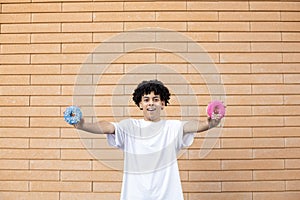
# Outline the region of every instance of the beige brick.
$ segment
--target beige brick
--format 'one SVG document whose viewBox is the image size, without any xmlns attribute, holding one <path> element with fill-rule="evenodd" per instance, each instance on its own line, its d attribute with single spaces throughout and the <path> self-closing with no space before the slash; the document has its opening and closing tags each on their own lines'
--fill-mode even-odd
<svg viewBox="0 0 300 200">
<path fill-rule="evenodd" d="M 71 160 L 31 160 L 30 163 L 30 169 L 37 170 L 54 170 L 58 169 L 63 170 L 91 170 L 92 168 L 91 161 L 87 161 Z"/>
<path fill-rule="evenodd" d="M 221 53 L 220 56 L 220 62 L 223 63 L 256 63 L 277 62 L 281 62 L 282 60 L 282 55 L 279 53 L 246 53 L 248 54 L 242 53 Z"/>
<path fill-rule="evenodd" d="M 188 31 L 249 31 L 249 24 L 246 22 L 188 22 Z"/>
<path fill-rule="evenodd" d="M 116 193 L 121 191 L 121 189 L 122 183 L 120 182 L 95 182 L 93 185 L 93 191 L 98 192 L 109 192 L 113 193 L 112 192 Z"/>
<path fill-rule="evenodd" d="M 29 148 L 29 141 L 28 139 L 12 138 L 0 138 L 0 148 L 14 149 L 25 148 Z"/>
<path fill-rule="evenodd" d="M 76 63 L 80 64 L 84 62 L 88 62 L 90 60 L 86 60 L 88 57 L 88 55 L 84 54 L 35 54 L 31 55 L 31 63 L 34 64 L 72 64 Z"/>
<path fill-rule="evenodd" d="M 2 86 L 1 95 L 59 95 L 60 93 L 60 87 L 58 86 L 19 86 Z"/>
<path fill-rule="evenodd" d="M 60 195 L 60 200 L 70 200 L 68 199 L 77 200 L 83 199 L 88 200 L 95 200 L 93 199 L 102 200 L 108 200 L 106 199 L 115 200 L 119 200 L 120 198 L 120 193 L 82 193 L 66 192 L 62 192 Z"/>
<path fill-rule="evenodd" d="M 0 179 L 2 180 L 21 181 L 40 180 L 47 181 L 51 181 L 51 180 L 55 181 L 59 180 L 59 172 L 57 171 L 38 171 L 20 170 L 2 170 L 1 172 L 0 170 L 1 177 Z"/>
<path fill-rule="evenodd" d="M 219 20 L 222 21 L 262 21 L 280 21 L 280 12 L 220 12 L 219 15 Z"/>
<path fill-rule="evenodd" d="M 188 43 L 188 48 L 189 52 L 193 52 L 198 50 L 200 45 L 201 47 L 206 52 L 250 52 L 250 44 L 248 43 L 198 43 L 199 46 L 195 46 L 198 47 L 195 49 L 193 48 L 194 44 L 190 45 Z"/>
<path fill-rule="evenodd" d="M 230 73 L 234 74 L 237 73 L 250 73 L 251 69 L 250 64 L 242 64 L 236 63 L 224 64 L 219 63 L 215 64 L 215 66 L 218 72 L 223 74 Z"/>
<path fill-rule="evenodd" d="M 299 12 L 282 12 L 281 15 L 281 20 L 284 21 L 298 21 L 298 20 L 300 17 Z M 299 7 L 299 4 L 298 5 Z"/>
<path fill-rule="evenodd" d="M 254 74 L 250 74 L 252 75 L 222 75 L 222 77 L 221 77 L 224 84 L 265 84 L 269 84 L 273 83 L 274 84 L 283 83 L 283 79 L 282 75 L 278 74 L 276 74 L 270 75 L 271 74 L 266 75 Z"/>
<path fill-rule="evenodd" d="M 82 11 L 86 12 L 87 11 L 91 11 L 95 12 L 100 11 L 104 12 L 105 11 L 112 11 L 116 12 L 119 11 L 123 11 L 123 2 L 80 2 L 80 1 L 75 3 L 75 2 L 70 1 L 70 3 L 68 2 L 63 3 L 62 6 L 62 10 L 65 12 L 78 12 Z"/>
<path fill-rule="evenodd" d="M 254 158 L 265 159 L 274 158 L 299 158 L 300 156 L 299 152 L 296 152 L 300 149 L 296 148 L 291 148 L 281 149 L 283 148 L 274 149 L 268 148 L 270 149 L 257 149 L 253 151 L 253 154 Z"/>
<path fill-rule="evenodd" d="M 0 116 L 14 117 L 29 116 L 55 116 L 59 115 L 60 111 L 60 108 L 40 107 L 8 107 L 4 108 L 1 108 Z"/>
<path fill-rule="evenodd" d="M 287 181 L 286 183 L 286 187 L 288 191 L 299 191 L 300 187 L 300 181 L 298 180 L 294 181 Z"/>
<path fill-rule="evenodd" d="M 0 75 L 0 85 L 28 85 L 30 82 L 30 76 L 22 75 L 18 76 L 20 75 Z"/>
<path fill-rule="evenodd" d="M 193 2 L 187 2 L 187 10 L 212 10 L 219 11 L 224 10 L 228 11 L 233 10 L 235 11 L 240 10 L 248 10 L 249 8 L 247 2 L 207 2 L 197 1 Z"/>
<path fill-rule="evenodd" d="M 285 104 L 299 104 L 300 102 L 300 96 L 298 95 L 286 95 L 285 94 L 284 99 Z"/>
<path fill-rule="evenodd" d="M 59 150 L 55 150 L 39 149 L 40 150 L 34 149 L 2 149 L 0 154 L 2 158 L 7 159 L 56 159 L 60 158 L 60 154 Z"/>
<path fill-rule="evenodd" d="M 61 155 L 62 159 L 71 160 L 75 159 L 76 158 L 78 160 L 87 160 L 95 158 L 95 159 L 99 159 L 103 160 L 108 159 L 112 159 L 121 160 L 123 157 L 123 155 L 121 151 L 117 149 L 111 149 L 113 148 L 107 149 L 95 149 L 90 148 L 86 149 L 75 149 L 77 150 L 69 149 L 62 149 L 61 151 Z"/>
<path fill-rule="evenodd" d="M 252 150 L 248 149 L 237 149 L 233 150 L 229 149 L 228 150 L 222 149 L 212 149 L 209 153 L 205 158 L 206 159 L 251 159 L 252 157 Z M 199 159 L 200 157 L 200 151 L 198 150 L 190 150 L 189 153 L 189 158 L 192 159 Z"/>
<path fill-rule="evenodd" d="M 272 32 L 266 32 L 262 33 L 258 32 L 253 33 L 249 32 L 238 32 L 240 33 L 232 32 L 221 32 L 220 34 L 219 32 L 219 37 L 220 41 L 265 41 L 263 42 L 270 41 L 281 41 L 281 35 L 280 33 Z"/>
<path fill-rule="evenodd" d="M 282 40 L 285 41 L 300 41 L 299 33 L 295 32 L 296 33 L 290 32 L 291 33 L 287 32 L 284 32 L 286 33 L 282 33 Z"/>
<path fill-rule="evenodd" d="M 14 74 L 18 75 L 23 74 L 30 74 L 28 75 L 37 74 L 59 74 L 60 72 L 60 66 L 58 65 L 4 65 L 0 66 L 0 73 L 3 74 Z"/>
<path fill-rule="evenodd" d="M 218 38 L 218 33 L 214 32 L 194 32 L 190 31 L 183 34 L 185 35 L 191 39 L 192 41 L 201 42 L 211 42 L 220 40 Z M 166 40 L 169 38 L 164 39 Z"/>
<path fill-rule="evenodd" d="M 242 96 L 237 96 L 239 97 L 233 96 L 228 96 L 226 97 L 227 105 L 282 105 L 283 103 L 283 96 L 281 95 L 254 95 L 248 96 L 244 95 Z M 265 94 L 264 92 L 263 94 Z"/>
<path fill-rule="evenodd" d="M 74 74 L 78 75 L 83 74 L 94 74 L 94 75 L 98 74 L 99 76 L 99 77 L 103 74 L 123 74 L 124 70 L 123 64 L 115 64 L 113 63 L 108 65 L 108 66 L 105 64 L 101 65 L 97 64 L 88 64 L 86 63 L 82 65 L 80 64 L 75 65 L 69 64 L 62 65 L 61 75 L 62 74 Z"/>
<path fill-rule="evenodd" d="M 29 161 L 27 160 L 6 160 L 2 159 L 1 161 L 0 159 L 0 169 L 3 170 L 24 170 L 29 169 Z"/>
<path fill-rule="evenodd" d="M 288 62 L 286 63 L 293 62 L 298 62 L 300 61 L 299 57 L 300 53 L 283 53 L 283 62 Z"/>
<path fill-rule="evenodd" d="M 208 170 L 206 169 L 215 170 L 220 170 L 220 161 L 218 160 L 180 160 L 178 161 L 179 169 L 182 170 Z"/>
<path fill-rule="evenodd" d="M 284 121 L 283 117 L 231 117 L 227 117 L 225 122 L 225 126 L 241 127 L 260 126 L 277 126 L 279 127 L 284 125 Z"/>
<path fill-rule="evenodd" d="M 29 118 L 22 117 L 18 117 L 16 121 L 16 118 L 8 117 L 2 117 L 0 123 L 0 127 L 7 127 L 5 128 L 12 127 L 28 127 L 29 125 Z"/>
<path fill-rule="evenodd" d="M 300 167 L 300 160 L 298 159 L 285 159 L 285 168 L 288 169 L 299 169 Z"/>
<path fill-rule="evenodd" d="M 297 64 L 290 63 L 286 63 L 280 64 L 282 63 L 263 64 L 258 63 L 256 64 L 252 64 L 252 69 L 253 73 L 266 73 L 270 74 L 275 73 L 299 73 L 300 71 L 300 70 Z"/>
<path fill-rule="evenodd" d="M 63 117 L 52 117 L 54 118 L 48 117 L 31 117 L 30 120 L 30 126 L 36 128 L 41 127 L 39 128 L 46 127 L 50 128 L 53 127 L 65 127 L 69 126 L 63 119 Z M 50 120 L 53 123 L 49 123 Z"/>
<path fill-rule="evenodd" d="M 300 171 L 298 170 L 275 170 L 267 171 L 263 170 L 265 171 L 254 171 L 253 174 L 253 179 L 256 180 L 292 180 L 299 179 L 300 173 Z"/>
<path fill-rule="evenodd" d="M 252 172 L 250 171 L 190 171 L 189 174 L 189 179 L 191 182 L 194 181 L 244 181 L 248 180 L 248 181 L 252 180 Z"/>
<path fill-rule="evenodd" d="M 251 24 L 251 31 L 276 31 L 281 31 L 290 32 L 299 31 L 300 29 L 298 28 L 300 24 L 298 23 L 300 22 L 250 22 Z"/>
<path fill-rule="evenodd" d="M 154 29 L 156 28 L 168 30 L 181 31 L 186 31 L 186 22 L 125 22 L 124 25 L 124 29 L 125 31 L 129 31 L 135 29 L 142 29 L 146 30 L 150 27 Z"/>
<path fill-rule="evenodd" d="M 62 181 L 121 181 L 122 179 L 122 174 L 121 172 L 113 171 L 106 171 L 104 174 L 103 171 L 87 171 L 89 172 L 81 171 L 62 171 L 61 173 L 61 177 Z"/>
<path fill-rule="evenodd" d="M 0 23 L 7 23 L 11 24 L 24 23 L 29 23 L 30 21 L 30 14 L 0 14 Z"/>
<path fill-rule="evenodd" d="M 61 85 L 61 84 L 65 85 L 81 84 L 92 84 L 92 75 L 84 75 L 80 76 L 80 81 L 76 78 L 79 78 L 75 75 L 32 75 L 31 78 L 31 84 L 34 85 Z"/>
<path fill-rule="evenodd" d="M 220 182 L 182 182 L 182 187 L 184 192 L 196 192 L 200 191 L 207 192 L 220 192 L 222 187 Z"/>
<path fill-rule="evenodd" d="M 154 21 L 155 19 L 155 13 L 153 12 L 121 12 L 116 15 L 116 13 L 114 12 L 99 12 L 93 14 L 93 21 L 97 22 L 118 21 L 122 22 L 127 21 L 133 22 L 136 21 Z"/>
<path fill-rule="evenodd" d="M 12 192 L 6 191 L 8 192 L 1 192 L 1 198 L 8 200 L 20 199 L 29 200 L 37 199 L 50 200 L 59 200 L 59 196 L 60 196 L 59 192 Z"/>
<path fill-rule="evenodd" d="M 44 33 L 40 34 L 36 33 L 38 34 L 32 34 L 31 37 L 31 42 L 34 43 L 71 43 L 88 42 L 92 42 L 92 33 L 50 33 Z"/>
<path fill-rule="evenodd" d="M 32 22 L 37 23 L 43 23 L 47 22 L 51 23 L 56 22 L 91 22 L 93 19 L 92 13 L 43 13 L 41 14 L 32 14 Z"/>
<path fill-rule="evenodd" d="M 285 182 L 283 181 L 251 181 L 247 182 L 226 182 L 222 183 L 222 191 L 284 191 L 285 189 Z"/>
<path fill-rule="evenodd" d="M 252 128 L 245 128 L 237 127 L 239 128 L 234 128 L 222 129 L 222 133 L 221 138 L 233 138 L 231 137 L 240 138 L 247 138 L 252 137 Z"/>
<path fill-rule="evenodd" d="M 156 58 L 158 63 L 163 64 L 174 63 L 179 64 L 177 63 L 185 64 L 202 63 L 200 64 L 214 63 L 219 61 L 219 54 L 217 53 L 208 53 L 210 54 L 200 52 L 200 53 L 195 52 L 193 53 L 182 53 L 178 54 L 174 53 L 161 53 L 157 54 L 157 58 Z"/>
<path fill-rule="evenodd" d="M 61 10 L 61 3 L 32 3 L 28 4 L 24 3 L 25 4 L 20 3 L 18 4 L 3 4 L 2 7 L 2 12 L 6 13 L 13 12 L 11 13 L 20 12 L 29 12 L 27 13 L 36 12 L 60 12 Z"/>
<path fill-rule="evenodd" d="M 298 85 L 278 85 L 272 84 L 274 85 L 256 85 L 252 86 L 253 95 L 254 94 L 279 94 L 277 95 L 284 94 L 298 94 L 298 93 L 300 86 Z"/>
<path fill-rule="evenodd" d="M 189 199 L 192 200 L 206 199 L 223 200 L 241 199 L 246 200 L 252 200 L 252 193 L 250 192 L 227 192 L 225 193 L 189 193 Z"/>
<path fill-rule="evenodd" d="M 50 24 L 16 24 L 18 25 L 12 24 L 2 24 L 1 27 L 1 32 L 4 33 L 39 33 L 48 32 L 52 33 L 59 32 L 61 31 L 61 27 L 59 23 L 52 23 Z"/>
<path fill-rule="evenodd" d="M 62 32 L 73 32 L 77 33 L 80 32 L 84 33 L 95 32 L 114 32 L 123 31 L 123 23 L 117 22 L 106 23 L 102 22 L 104 23 L 63 23 L 62 26 Z"/>
<path fill-rule="evenodd" d="M 224 88 L 225 86 L 225 91 L 227 95 L 242 94 L 250 94 L 251 92 L 251 86 L 249 85 L 225 85 Z"/>
<path fill-rule="evenodd" d="M 37 138 L 55 138 L 59 137 L 59 129 L 57 128 L 25 128 L 27 129 L 21 128 L 0 128 L 1 136 L 1 137 L 14 138 L 16 137 L 21 138 L 28 138 L 32 137 Z"/>
<path fill-rule="evenodd" d="M 276 169 L 284 169 L 285 166 L 284 161 L 283 159 L 275 159 L 271 160 L 270 159 L 266 160 L 223 160 L 222 163 L 222 169 L 225 170 L 249 170 L 260 169 L 258 170 L 265 169 L 269 169 L 267 170 Z"/>
<path fill-rule="evenodd" d="M 253 107 L 253 114 L 256 115 L 270 115 L 274 116 L 278 115 L 291 116 L 298 115 L 300 111 L 300 108 L 297 106 L 257 106 Z"/>
<path fill-rule="evenodd" d="M 156 15 L 156 20 L 159 21 L 218 21 L 218 13 L 216 12 L 157 12 Z"/>
<path fill-rule="evenodd" d="M 171 1 L 166 2 L 164 1 L 159 1 L 155 2 L 124 2 L 124 10 L 127 11 L 127 10 L 130 11 L 136 10 L 141 11 L 155 10 L 153 11 L 166 10 L 186 10 L 186 4 L 185 2 Z"/>
<path fill-rule="evenodd" d="M 46 138 L 48 139 L 31 139 L 30 142 L 30 148 L 41 149 L 45 148 L 46 149 L 53 149 L 51 148 L 58 149 L 83 149 L 84 147 L 81 140 L 79 139 L 52 139 Z M 91 147 L 91 143 L 90 146 L 88 147 Z"/>
<path fill-rule="evenodd" d="M 293 10 L 297 11 L 299 7 L 299 2 L 268 2 L 267 4 L 264 2 L 257 2 L 253 1 L 255 2 L 250 2 L 250 10 L 257 11 L 257 10 L 270 11 L 277 10 L 282 11 L 286 11 L 290 10 L 293 11 Z"/>
<path fill-rule="evenodd" d="M 15 44 L 20 43 L 30 43 L 30 35 L 28 34 L 2 34 L 1 32 L 0 37 L 0 41 L 2 44 L 13 43 Z"/>
<path fill-rule="evenodd" d="M 2 64 L 29 64 L 30 62 L 30 55 L 0 55 L 0 59 Z"/>
<path fill-rule="evenodd" d="M 289 192 L 283 191 L 281 192 L 261 192 L 253 193 L 253 200 L 276 200 L 285 199 L 294 200 L 298 200 L 300 193 L 300 192 Z"/>
<path fill-rule="evenodd" d="M 31 53 L 60 53 L 60 45 L 58 44 L 22 44 L 20 45 L 1 45 L 1 52 L 4 54 L 10 54 Z"/>
<path fill-rule="evenodd" d="M 0 184 L 1 191 L 27 191 L 29 190 L 28 186 L 28 182 L 26 181 L 1 181 Z"/>
<path fill-rule="evenodd" d="M 293 116 L 291 117 L 285 117 L 285 122 L 283 123 L 287 126 L 298 126 L 299 124 L 300 117 L 298 116 Z"/>
<path fill-rule="evenodd" d="M 30 102 L 32 106 L 47 106 L 51 105 L 60 106 L 69 106 L 72 101 L 73 97 L 71 96 L 50 96 L 52 97 L 46 96 L 31 96 L 30 98 Z M 83 103 L 82 105 L 84 105 Z"/>
<path fill-rule="evenodd" d="M 285 139 L 286 147 L 300 147 L 300 138 L 287 138 Z"/>
<path fill-rule="evenodd" d="M 265 139 L 259 138 L 261 139 L 222 139 L 221 143 L 221 147 L 224 148 L 240 148 L 238 149 L 247 148 L 266 148 L 283 147 L 285 146 L 283 138 L 277 138 L 271 139 L 269 138 Z"/>
<path fill-rule="evenodd" d="M 62 182 L 46 181 L 48 182 L 42 181 L 31 181 L 30 184 L 30 191 L 37 191 L 46 192 L 44 191 L 55 192 L 91 192 L 92 183 L 90 182 Z"/>
<path fill-rule="evenodd" d="M 265 129 L 267 128 L 260 128 L 258 127 L 253 129 L 253 136 L 256 137 L 275 137 L 273 138 L 280 137 L 289 137 L 298 136 L 299 131 L 300 131 L 299 127 L 280 127 L 272 128 L 272 127 Z"/>
</svg>

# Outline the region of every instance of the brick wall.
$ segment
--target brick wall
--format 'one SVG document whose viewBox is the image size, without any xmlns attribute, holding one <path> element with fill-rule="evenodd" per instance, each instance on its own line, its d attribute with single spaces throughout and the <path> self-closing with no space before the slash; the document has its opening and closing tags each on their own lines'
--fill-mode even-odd
<svg viewBox="0 0 300 200">
<path fill-rule="evenodd" d="M 171 88 L 173 98 L 165 114 L 166 118 L 191 118 L 199 116 L 205 120 L 205 106 L 212 98 L 207 88 L 219 85 L 225 88 L 228 113 L 221 134 L 213 134 L 208 138 L 207 133 L 198 134 L 192 146 L 179 157 L 180 170 L 185 198 L 189 200 L 209 199 L 213 200 L 238 199 L 250 200 L 281 199 L 295 200 L 300 198 L 300 66 L 300 3 L 295 1 L 172 1 L 152 2 L 148 1 L 54 0 L 0 0 L 0 45 L 1 49 L 0 64 L 0 200 L 19 199 L 67 200 L 84 199 L 113 200 L 119 198 L 122 175 L 120 171 L 111 168 L 112 163 L 118 163 L 122 156 L 108 147 L 103 136 L 95 136 L 78 132 L 66 124 L 62 118 L 64 109 L 75 101 L 80 102 L 87 120 L 107 119 L 118 120 L 127 117 L 138 117 L 142 115 L 130 99 L 132 89 L 143 79 L 158 78 Z M 203 66 L 216 67 L 217 72 L 204 71 L 200 73 L 190 62 L 178 56 L 177 52 L 192 50 L 183 48 L 186 43 L 178 41 L 169 41 L 175 52 L 167 52 L 155 49 L 141 49 L 129 53 L 130 46 L 140 46 L 152 36 L 133 37 L 127 44 L 120 42 L 110 43 L 107 53 L 105 46 L 101 46 L 99 54 L 109 56 L 115 53 L 122 55 L 102 72 L 103 60 L 82 70 L 82 63 L 90 64 L 89 56 L 100 45 L 127 30 L 156 27 L 182 34 L 198 44 L 210 58 L 210 62 L 194 61 Z M 208 141 L 214 141 L 214 147 L 205 158 L 199 158 L 199 152 L 208 147 L 201 145 Z M 74 100 L 74 86 L 85 87 Z M 168 45 L 168 38 L 157 43 Z M 78 83 L 78 74 L 85 80 Z M 138 66 L 152 64 L 142 69 Z"/>
</svg>

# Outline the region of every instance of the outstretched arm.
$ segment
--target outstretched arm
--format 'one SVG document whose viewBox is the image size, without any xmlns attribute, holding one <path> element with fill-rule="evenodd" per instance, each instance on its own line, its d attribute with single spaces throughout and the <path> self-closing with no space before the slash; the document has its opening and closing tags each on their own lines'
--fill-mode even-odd
<svg viewBox="0 0 300 200">
<path fill-rule="evenodd" d="M 94 123 L 87 123 L 83 120 L 85 119 L 81 119 L 81 121 L 77 124 L 74 125 L 75 128 L 81 130 L 96 134 L 113 134 L 115 133 L 115 129 L 113 124 L 109 122 L 105 121 L 101 121 Z"/>
<path fill-rule="evenodd" d="M 214 119 L 208 118 L 207 121 L 193 120 L 189 121 L 184 125 L 183 130 L 184 134 L 187 133 L 191 133 L 202 132 L 215 127 L 220 123 L 220 119 Z"/>
</svg>

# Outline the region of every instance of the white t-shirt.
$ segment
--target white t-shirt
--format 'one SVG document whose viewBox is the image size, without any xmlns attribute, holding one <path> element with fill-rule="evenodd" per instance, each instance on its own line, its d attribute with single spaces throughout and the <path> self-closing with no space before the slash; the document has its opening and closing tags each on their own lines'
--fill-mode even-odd
<svg viewBox="0 0 300 200">
<path fill-rule="evenodd" d="M 177 154 L 182 148 L 190 146 L 192 143 L 194 138 L 194 134 L 187 134 L 183 135 L 183 126 L 185 122 L 177 120 L 162 120 L 158 122 L 150 122 L 142 119 L 138 120 L 134 119 L 127 119 L 117 123 L 113 123 L 115 127 L 115 134 L 108 134 L 107 137 L 108 143 L 112 146 L 122 149 L 124 152 L 124 168 L 122 189 L 121 196 L 121 200 L 183 200 L 183 194 L 181 185 L 177 160 Z"/>
</svg>

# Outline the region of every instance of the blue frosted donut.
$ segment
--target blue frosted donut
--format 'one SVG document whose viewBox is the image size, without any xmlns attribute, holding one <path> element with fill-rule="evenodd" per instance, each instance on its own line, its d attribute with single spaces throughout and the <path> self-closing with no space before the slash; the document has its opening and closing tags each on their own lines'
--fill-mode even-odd
<svg viewBox="0 0 300 200">
<path fill-rule="evenodd" d="M 82 117 L 82 113 L 79 107 L 73 106 L 69 106 L 71 107 L 67 107 L 64 113 L 64 119 L 68 124 L 72 125 L 76 124 L 80 121 Z"/>
</svg>

